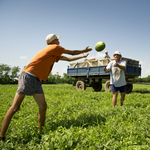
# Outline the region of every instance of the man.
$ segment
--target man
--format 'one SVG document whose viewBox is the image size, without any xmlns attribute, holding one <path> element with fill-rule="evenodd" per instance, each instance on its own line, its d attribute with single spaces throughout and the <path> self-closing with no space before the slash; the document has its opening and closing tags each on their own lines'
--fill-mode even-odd
<svg viewBox="0 0 150 150">
<path fill-rule="evenodd" d="M 109 59 L 111 57 L 108 55 L 108 51 L 105 51 L 104 59 Z"/>
<path fill-rule="evenodd" d="M 118 51 L 116 51 L 113 56 L 114 56 L 115 60 L 110 62 L 107 66 L 108 67 L 104 67 L 103 69 L 105 72 L 106 73 L 110 72 L 110 80 L 111 90 L 113 93 L 112 104 L 115 108 L 115 106 L 117 102 L 118 91 L 120 91 L 121 96 L 120 101 L 120 106 L 124 105 L 123 104 L 123 102 L 125 98 L 125 87 L 126 83 L 124 69 L 125 71 L 126 65 L 126 61 L 122 60 L 121 59 L 122 56 L 120 52 Z"/>
<path fill-rule="evenodd" d="M 48 46 L 36 54 L 31 61 L 23 70 L 20 76 L 18 84 L 18 88 L 12 105 L 10 108 L 7 112 L 3 120 L 0 135 L 0 140 L 4 141 L 5 139 L 5 134 L 7 130 L 10 123 L 11 119 L 15 113 L 19 110 L 21 104 L 26 94 L 27 95 L 33 95 L 33 96 L 39 107 L 38 119 L 38 123 L 39 129 L 40 131 L 44 125 L 46 114 L 47 105 L 45 99 L 43 90 L 41 85 L 43 81 L 44 82 L 45 82 L 53 67 L 54 63 L 60 61 L 58 60 L 68 61 L 72 61 L 87 57 L 88 55 L 89 54 L 73 57 L 67 57 L 62 55 L 62 54 L 77 55 L 79 54 L 88 52 L 92 50 L 92 49 L 87 46 L 84 50 L 68 50 L 60 46 L 59 45 L 59 40 L 60 36 L 56 36 L 55 34 L 50 34 L 46 37 L 46 41 Z"/>
</svg>

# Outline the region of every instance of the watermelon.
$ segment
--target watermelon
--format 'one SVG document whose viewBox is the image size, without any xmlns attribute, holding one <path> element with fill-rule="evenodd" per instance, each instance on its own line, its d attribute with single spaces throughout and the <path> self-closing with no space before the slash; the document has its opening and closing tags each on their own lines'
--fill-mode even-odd
<svg viewBox="0 0 150 150">
<path fill-rule="evenodd" d="M 101 42 L 97 42 L 95 46 L 95 50 L 98 52 L 100 52 L 105 49 L 106 46 L 104 42 L 100 41 Z"/>
</svg>

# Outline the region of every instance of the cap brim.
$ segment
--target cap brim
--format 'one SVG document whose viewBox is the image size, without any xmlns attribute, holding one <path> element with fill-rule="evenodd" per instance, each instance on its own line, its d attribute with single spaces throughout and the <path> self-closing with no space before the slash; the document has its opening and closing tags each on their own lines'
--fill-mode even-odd
<svg viewBox="0 0 150 150">
<path fill-rule="evenodd" d="M 57 39 L 60 39 L 61 37 L 62 36 L 57 36 Z"/>
<path fill-rule="evenodd" d="M 118 54 L 116 55 L 120 55 L 122 58 L 122 55 Z M 116 54 L 113 55 L 113 56 L 114 57 Z"/>
</svg>

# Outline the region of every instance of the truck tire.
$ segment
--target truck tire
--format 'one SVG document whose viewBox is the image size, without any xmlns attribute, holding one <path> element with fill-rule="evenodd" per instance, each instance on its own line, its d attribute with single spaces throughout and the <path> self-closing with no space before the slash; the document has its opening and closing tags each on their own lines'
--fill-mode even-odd
<svg viewBox="0 0 150 150">
<path fill-rule="evenodd" d="M 127 83 L 126 86 L 126 94 L 127 94 L 131 93 L 133 88 L 133 84 Z"/>
<path fill-rule="evenodd" d="M 105 91 L 109 91 L 110 89 L 110 80 L 108 80 L 107 82 L 106 80 L 105 87 Z"/>
<path fill-rule="evenodd" d="M 100 92 L 102 88 L 102 83 L 99 83 L 95 85 L 94 84 L 93 88 L 95 92 Z"/>
<path fill-rule="evenodd" d="M 77 81 L 76 84 L 76 90 L 86 90 L 86 86 L 85 82 L 81 81 Z"/>
<path fill-rule="evenodd" d="M 76 82 L 74 80 L 72 83 L 73 86 L 76 86 Z"/>
</svg>

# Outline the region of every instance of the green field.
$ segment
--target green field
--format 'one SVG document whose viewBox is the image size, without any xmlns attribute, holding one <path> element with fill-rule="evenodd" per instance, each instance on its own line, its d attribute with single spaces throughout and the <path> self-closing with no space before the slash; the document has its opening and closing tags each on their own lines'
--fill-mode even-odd
<svg viewBox="0 0 150 150">
<path fill-rule="evenodd" d="M 133 85 L 133 93 L 126 95 L 124 104 L 121 108 L 119 105 L 120 94 L 118 98 L 117 106 L 113 109 L 112 104 L 112 92 L 105 92 L 103 87 L 101 92 L 94 92 L 92 88 L 88 88 L 84 91 L 76 91 L 75 87 L 71 85 L 43 85 L 43 87 L 48 107 L 45 126 L 42 132 L 38 132 L 38 122 L 37 118 L 38 112 L 38 107 L 32 96 L 30 97 L 26 97 L 23 102 L 20 109 L 14 116 L 6 134 L 6 140 L 5 144 L 0 143 L 0 149 L 5 150 L 74 150 L 72 149 L 79 150 L 145 150 L 150 149 L 150 85 Z M 3 117 L 11 105 L 13 101 L 14 96 L 17 89 L 17 85 L 0 85 L 0 126 L 1 126 Z"/>
</svg>

